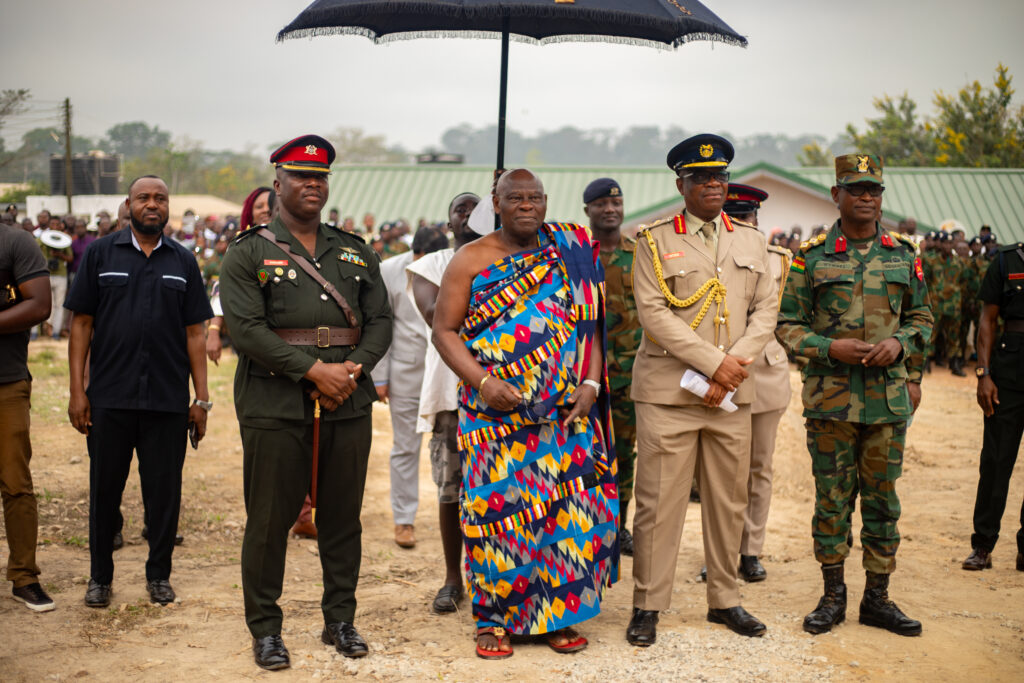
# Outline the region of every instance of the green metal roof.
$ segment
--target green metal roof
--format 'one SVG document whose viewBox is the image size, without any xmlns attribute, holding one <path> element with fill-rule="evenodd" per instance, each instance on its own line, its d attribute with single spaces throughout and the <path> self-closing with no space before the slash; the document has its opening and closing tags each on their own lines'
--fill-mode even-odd
<svg viewBox="0 0 1024 683">
<path fill-rule="evenodd" d="M 1001 243 L 1024 240 L 1024 169 L 892 168 L 885 169 L 887 189 L 883 206 L 886 217 L 897 220 L 910 215 L 917 219 L 920 232 L 937 228 L 946 219 L 955 218 L 964 224 L 970 237 L 983 224 L 990 224 Z M 330 199 L 326 208 L 338 207 L 342 216 L 352 216 L 358 222 L 365 213 L 374 213 L 379 223 L 403 218 L 414 224 L 421 216 L 429 221 L 445 221 L 448 202 L 460 192 L 472 191 L 483 196 L 489 192 L 493 169 L 479 166 L 443 165 L 343 166 L 335 166 L 330 181 Z M 679 203 L 671 172 L 663 167 L 539 167 L 534 169 L 543 181 L 548 199 L 548 220 L 586 223 L 581 192 L 592 179 L 606 176 L 615 178 L 622 185 L 627 210 L 626 219 L 655 213 Z M 760 172 L 774 174 L 806 188 L 810 192 L 828 196 L 835 177 L 833 168 L 807 168 L 785 169 L 765 162 L 731 172 L 736 180 Z"/>
<path fill-rule="evenodd" d="M 975 235 L 982 224 L 990 225 L 1001 243 L 1024 240 L 1024 169 L 986 169 L 889 167 L 884 170 L 886 189 L 883 206 L 887 213 L 891 211 L 902 216 L 913 216 L 918 222 L 918 233 L 938 228 L 946 219 L 957 219 L 965 226 L 968 237 Z M 827 192 L 834 183 L 834 168 L 800 168 L 789 170 L 789 174 L 810 182 Z"/>
<path fill-rule="evenodd" d="M 392 221 L 402 217 L 413 224 L 422 217 L 430 221 L 446 221 L 449 201 L 461 192 L 472 191 L 482 196 L 489 193 L 493 174 L 492 168 L 459 165 L 375 166 L 336 166 L 330 177 L 330 198 L 326 208 L 337 207 L 342 217 L 353 216 L 358 224 L 364 213 L 373 213 L 379 222 Z M 589 182 L 600 177 L 614 177 L 621 185 L 628 208 L 647 206 L 663 201 L 667 196 L 677 196 L 671 172 L 666 168 L 539 167 L 534 169 L 543 182 L 548 199 L 547 220 L 586 223 L 582 198 L 583 190 Z"/>
</svg>

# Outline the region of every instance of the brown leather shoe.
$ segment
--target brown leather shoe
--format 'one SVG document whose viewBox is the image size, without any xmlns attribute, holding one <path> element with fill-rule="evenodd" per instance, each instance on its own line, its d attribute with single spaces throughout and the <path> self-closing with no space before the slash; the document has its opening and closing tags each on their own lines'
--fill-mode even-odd
<svg viewBox="0 0 1024 683">
<path fill-rule="evenodd" d="M 404 548 L 411 548 L 415 547 L 416 543 L 414 532 L 414 526 L 410 524 L 399 524 L 395 526 L 395 541 L 398 546 Z"/>
<path fill-rule="evenodd" d="M 974 548 L 968 558 L 963 562 L 962 567 L 965 570 L 982 570 L 993 567 L 990 552 L 980 548 Z"/>
</svg>

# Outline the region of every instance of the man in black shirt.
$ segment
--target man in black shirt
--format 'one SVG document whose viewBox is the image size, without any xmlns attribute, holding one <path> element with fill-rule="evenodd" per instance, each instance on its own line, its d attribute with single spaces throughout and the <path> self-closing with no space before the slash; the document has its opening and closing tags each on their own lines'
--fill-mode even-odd
<svg viewBox="0 0 1024 683">
<path fill-rule="evenodd" d="M 72 425 L 86 436 L 90 458 L 90 535 L 91 577 L 84 601 L 92 608 L 109 605 L 113 575 L 112 548 L 119 503 L 129 470 L 133 448 L 138 454 L 143 500 L 149 519 L 149 555 L 146 565 L 147 588 L 152 602 L 166 604 L 176 599 L 169 578 L 180 503 L 182 466 L 184 462 L 187 430 L 193 427 L 198 441 L 205 433 L 207 412 L 211 407 L 207 385 L 204 321 L 213 317 L 196 260 L 188 250 L 161 236 L 168 219 L 168 190 L 163 180 L 147 175 L 132 182 L 126 204 L 130 217 L 130 229 L 116 232 L 89 245 L 65 306 L 74 312 L 69 349 L 70 383 L 69 415 Z M 84 380 L 86 356 L 91 347 L 88 391 Z M 197 397 L 190 407 L 188 381 L 190 373 Z"/>
<path fill-rule="evenodd" d="M 977 348 L 978 365 L 976 372 L 978 378 L 977 399 L 984 413 L 983 445 L 980 457 L 980 473 L 973 519 L 974 532 L 971 538 L 972 552 L 962 565 L 964 570 L 983 570 L 992 566 L 991 553 L 998 538 L 1001 520 L 1007 500 L 1009 484 L 1024 431 L 1024 388 L 1021 381 L 1024 376 L 1024 242 L 999 247 L 985 274 L 978 297 L 984 303 L 979 322 Z M 1024 504 L 1022 504 L 1020 523 L 1021 527 L 1016 536 L 1017 546 L 1016 569 L 1024 572 Z M 1003 333 L 997 344 L 993 344 L 998 316 L 1004 320 Z"/>
<path fill-rule="evenodd" d="M 51 305 L 48 267 L 32 234 L 14 226 L 0 223 L 0 486 L 6 535 L 8 546 L 7 579 L 13 582 L 13 596 L 34 611 L 52 611 L 55 605 L 42 588 L 38 579 L 40 572 L 35 559 L 38 517 L 29 464 L 31 456 L 30 427 L 31 376 L 26 362 L 30 328 L 49 318 Z"/>
</svg>

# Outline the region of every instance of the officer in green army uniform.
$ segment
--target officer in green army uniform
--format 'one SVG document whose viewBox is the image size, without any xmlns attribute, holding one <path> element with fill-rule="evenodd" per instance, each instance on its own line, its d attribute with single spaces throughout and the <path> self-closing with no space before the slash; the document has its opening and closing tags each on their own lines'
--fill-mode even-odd
<svg viewBox="0 0 1024 683">
<path fill-rule="evenodd" d="M 926 278 L 928 275 L 934 321 L 934 333 L 930 344 L 936 363 L 945 361 L 953 374 L 961 377 L 966 376 L 962 368 L 961 351 L 959 343 L 960 336 L 961 294 L 963 267 L 961 260 L 954 252 L 952 239 L 948 231 L 940 230 L 936 235 L 934 254 L 927 264 Z"/>
<path fill-rule="evenodd" d="M 620 551 L 631 557 L 633 553 L 633 541 L 626 522 L 629 503 L 632 499 L 634 469 L 636 457 L 636 417 L 634 404 L 629 396 L 634 360 L 642 335 L 633 295 L 632 270 L 636 240 L 621 233 L 624 211 L 622 189 L 613 178 L 599 178 L 589 184 L 583 192 L 584 210 L 588 217 L 590 228 L 600 245 L 599 257 L 605 272 L 607 355 L 614 442 L 618 471 L 620 511 Z"/>
<path fill-rule="evenodd" d="M 276 602 L 281 595 L 288 533 L 311 487 L 311 473 L 317 472 L 314 506 L 324 587 L 322 608 L 325 624 L 321 639 L 347 657 L 364 657 L 368 647 L 353 626 L 361 551 L 360 512 L 371 440 L 371 406 L 377 395 L 370 373 L 391 342 L 392 316 L 374 252 L 358 237 L 320 223 L 320 213 L 328 198 L 327 173 L 336 153 L 328 141 L 308 134 L 285 144 L 270 156 L 277 169 L 274 187 L 281 211 L 265 229 L 247 231 L 237 238 L 224 257 L 220 281 L 223 309 L 239 355 L 234 394 L 243 447 L 244 493 L 248 517 L 242 548 L 242 584 L 247 624 L 252 635 L 255 662 L 264 669 L 282 669 L 291 664 L 281 636 L 282 613 Z"/>
<path fill-rule="evenodd" d="M 889 574 L 894 571 L 899 538 L 897 523 L 901 511 L 894 485 L 901 472 L 907 421 L 920 400 L 921 345 L 928 337 L 932 323 L 924 277 L 911 239 L 883 231 L 877 222 L 883 189 L 881 160 L 876 155 L 852 154 L 836 157 L 836 184 L 831 191 L 841 216 L 827 233 L 803 244 L 792 265 L 781 305 L 776 336 L 789 351 L 805 358 L 803 399 L 809 449 L 817 492 L 812 531 L 816 558 L 821 564 L 825 591 L 816 609 L 804 619 L 804 631 L 823 634 L 845 619 L 846 593 L 843 562 L 849 554 L 850 512 L 859 491 L 863 524 L 861 539 L 867 579 L 859 614 L 860 622 L 904 635 L 920 635 L 922 627 L 888 599 Z"/>
</svg>

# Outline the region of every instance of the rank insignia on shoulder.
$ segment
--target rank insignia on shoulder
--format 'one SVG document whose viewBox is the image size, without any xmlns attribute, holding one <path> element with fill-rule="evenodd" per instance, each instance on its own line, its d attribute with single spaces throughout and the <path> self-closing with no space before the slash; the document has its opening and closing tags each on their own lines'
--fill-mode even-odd
<svg viewBox="0 0 1024 683">
<path fill-rule="evenodd" d="M 346 251 L 342 251 L 338 256 L 339 260 L 355 264 L 363 267 L 367 267 L 365 260 L 357 253 L 350 253 Z"/>
<path fill-rule="evenodd" d="M 920 257 L 915 257 L 914 266 L 914 271 L 915 275 L 919 281 L 924 281 L 924 276 L 923 269 Z"/>
</svg>

